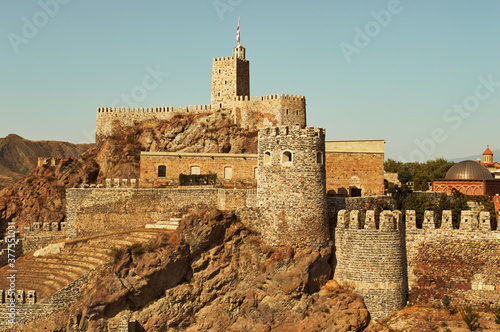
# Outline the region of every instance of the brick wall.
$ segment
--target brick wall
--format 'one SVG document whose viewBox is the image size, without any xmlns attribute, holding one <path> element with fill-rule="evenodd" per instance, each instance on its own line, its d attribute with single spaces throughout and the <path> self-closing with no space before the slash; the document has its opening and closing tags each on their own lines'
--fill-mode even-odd
<svg viewBox="0 0 500 332">
<path fill-rule="evenodd" d="M 326 175 L 327 181 L 326 183 L 327 193 L 345 196 L 351 195 L 350 187 L 355 187 L 361 189 L 361 196 L 383 195 L 384 191 L 384 155 L 376 153 L 352 153 L 332 152 L 326 151 Z"/>
<path fill-rule="evenodd" d="M 245 184 L 253 186 L 256 182 L 255 176 L 257 164 L 257 155 L 251 154 L 197 153 L 147 152 L 141 152 L 140 175 L 140 187 L 151 187 L 161 185 L 179 185 L 179 174 L 191 174 L 191 166 L 200 166 L 200 174 L 216 173 L 219 184 L 230 186 Z M 163 179 L 158 177 L 158 167 L 161 165 L 166 166 L 166 175 Z M 232 173 L 231 179 L 225 179 L 225 167 L 231 167 Z"/>
</svg>

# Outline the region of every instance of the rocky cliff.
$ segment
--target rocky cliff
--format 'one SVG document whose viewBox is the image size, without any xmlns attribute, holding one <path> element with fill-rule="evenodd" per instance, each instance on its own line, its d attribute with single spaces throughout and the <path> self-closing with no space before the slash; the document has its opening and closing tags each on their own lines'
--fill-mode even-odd
<svg viewBox="0 0 500 332">
<path fill-rule="evenodd" d="M 114 263 L 107 266 L 87 284 L 80 301 L 71 308 L 41 319 L 18 330 L 29 330 L 34 327 L 56 331 L 116 331 L 124 315 L 129 320 L 137 322 L 136 331 L 360 331 L 369 324 L 369 316 L 361 298 L 331 281 L 324 285 L 331 275 L 332 254 L 330 248 L 318 249 L 294 249 L 290 247 L 271 247 L 262 242 L 259 233 L 247 230 L 232 213 L 213 210 L 201 210 L 185 217 L 177 231 L 167 236 L 163 235 L 141 246 L 135 246 L 116 252 Z"/>
<path fill-rule="evenodd" d="M 81 184 L 104 183 L 104 178 L 139 178 L 140 151 L 177 151 L 192 152 L 257 153 L 257 132 L 244 130 L 234 124 L 228 110 L 209 114 L 188 114 L 178 115 L 169 121 L 157 122 L 158 121 L 143 122 L 131 127 L 115 127 L 112 136 L 87 150 L 78 159 L 66 158 L 56 167 L 39 167 L 16 182 L 13 186 L 0 190 L 0 234 L 2 234 L 8 221 L 16 221 L 17 229 L 22 231 L 24 226 L 32 226 L 34 222 L 61 222 L 65 217 L 65 189 L 79 186 Z M 16 165 L 23 161 L 16 161 L 11 164 Z"/>
</svg>

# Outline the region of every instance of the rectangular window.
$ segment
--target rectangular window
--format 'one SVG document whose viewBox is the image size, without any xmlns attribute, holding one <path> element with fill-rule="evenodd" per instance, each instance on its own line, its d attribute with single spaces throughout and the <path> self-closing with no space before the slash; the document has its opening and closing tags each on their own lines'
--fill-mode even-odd
<svg viewBox="0 0 500 332">
<path fill-rule="evenodd" d="M 224 170 L 224 179 L 227 180 L 231 180 L 232 178 L 232 167 L 225 167 Z"/>
<path fill-rule="evenodd" d="M 191 166 L 191 173 L 189 174 L 194 175 L 200 175 L 201 173 L 201 171 L 200 166 Z"/>
</svg>

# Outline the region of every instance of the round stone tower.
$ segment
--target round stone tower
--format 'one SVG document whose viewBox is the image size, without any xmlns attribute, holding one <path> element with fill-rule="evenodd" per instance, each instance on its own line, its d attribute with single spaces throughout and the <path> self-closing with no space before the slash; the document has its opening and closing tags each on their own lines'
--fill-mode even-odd
<svg viewBox="0 0 500 332">
<path fill-rule="evenodd" d="M 291 128 L 283 126 L 262 129 L 259 131 L 258 146 L 258 185 L 257 193 L 263 224 L 261 231 L 264 238 L 271 245 L 283 245 L 296 247 L 313 246 L 317 247 L 327 245 L 329 240 L 329 230 L 326 213 L 325 144 L 325 128 L 316 128 L 309 126 L 302 130 L 298 125 Z"/>
</svg>

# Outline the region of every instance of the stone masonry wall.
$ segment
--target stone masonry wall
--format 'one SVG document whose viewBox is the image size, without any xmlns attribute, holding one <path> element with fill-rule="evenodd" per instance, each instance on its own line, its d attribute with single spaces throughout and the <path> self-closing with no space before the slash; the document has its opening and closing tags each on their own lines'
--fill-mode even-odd
<svg viewBox="0 0 500 332">
<path fill-rule="evenodd" d="M 361 190 L 361 196 L 383 195 L 384 191 L 384 153 L 353 153 L 331 152 L 327 151 L 325 160 L 327 173 L 326 178 L 327 178 L 326 189 L 328 194 L 335 194 L 345 196 L 350 196 L 350 187 L 355 187 Z"/>
<path fill-rule="evenodd" d="M 324 137 L 325 133 L 323 128 L 307 127 L 301 130 L 299 126 L 291 128 L 284 126 L 277 128 L 266 128 L 259 131 L 258 162 L 259 167 L 258 178 L 257 197 L 262 215 L 262 234 L 265 241 L 272 245 L 286 245 L 295 247 L 306 246 L 322 246 L 327 244 L 329 239 L 329 230 L 326 215 L 325 170 L 322 157 L 324 153 Z"/>
<path fill-rule="evenodd" d="M 67 201 L 67 238 L 81 237 L 145 227 L 146 224 L 153 223 L 176 216 L 181 216 L 184 210 L 188 208 L 196 209 L 199 205 L 222 209 L 233 209 L 245 206 L 247 190 L 203 188 L 179 189 L 133 189 L 114 188 L 110 189 L 67 189 L 66 195 Z"/>
<path fill-rule="evenodd" d="M 337 227 L 335 229 L 335 248 L 336 264 L 334 277 L 337 281 L 351 285 L 363 298 L 372 318 L 380 319 L 405 306 L 407 293 L 404 235 L 400 220 L 401 214 L 397 212 L 383 211 L 380 217 L 380 228 L 376 229 L 375 224 L 374 211 L 367 212 L 367 221 L 362 229 L 359 217 L 359 211 L 352 211 L 348 214 L 346 210 L 341 210 L 338 215 Z"/>
<path fill-rule="evenodd" d="M 249 185 L 256 184 L 255 176 L 257 165 L 257 154 L 251 154 L 197 153 L 159 153 L 141 152 L 140 175 L 140 187 L 151 187 L 161 185 L 179 185 L 179 174 L 191 174 L 191 167 L 196 166 L 200 167 L 200 174 L 216 173 L 218 182 L 224 185 L 230 186 L 236 184 L 244 184 Z M 163 179 L 158 177 L 158 167 L 162 165 L 166 167 L 166 175 Z M 232 179 L 225 179 L 225 167 L 231 167 Z"/>
<path fill-rule="evenodd" d="M 454 306 L 473 305 L 498 307 L 500 300 L 500 232 L 491 230 L 489 222 L 489 214 L 482 212 L 479 220 L 475 219 L 475 214 L 468 211 L 462 211 L 462 220 L 460 224 L 460 229 L 452 229 L 452 220 L 451 211 L 443 211 L 443 224 L 439 230 L 434 227 L 434 216 L 432 212 L 426 212 L 421 230 L 416 228 L 415 214 L 411 211 L 407 212 L 406 243 L 407 251 L 409 290 L 409 299 L 412 303 L 431 304 L 441 304 L 442 298 L 446 295 L 450 297 Z"/>
<path fill-rule="evenodd" d="M 231 108 L 235 96 L 250 96 L 250 88 L 249 61 L 245 60 L 244 54 L 234 54 L 232 57 L 213 58 L 212 73 L 211 102 L 214 110 L 222 108 Z M 233 48 L 233 53 L 236 51 Z"/>
<path fill-rule="evenodd" d="M 291 127 L 298 125 L 303 129 L 306 125 L 306 106 L 305 97 L 292 95 L 280 94 L 270 95 L 257 97 L 239 96 L 235 98 L 233 109 L 236 123 L 245 128 L 252 129 L 252 130 L 275 126 L 287 126 Z"/>
<path fill-rule="evenodd" d="M 101 267 L 95 269 L 90 271 L 67 286 L 60 290 L 41 302 L 31 304 L 24 302 L 22 303 L 16 302 L 15 307 L 15 321 L 16 325 L 26 323 L 38 317 L 46 316 L 57 310 L 58 310 L 74 303 L 78 300 L 78 297 L 81 293 L 81 287 L 87 283 L 89 276 L 98 272 Z M 8 307 L 8 303 L 0 303 L 0 330 L 4 330 L 9 328 L 13 328 L 13 325 L 9 323 L 11 308 Z"/>
<path fill-rule="evenodd" d="M 110 136 L 113 130 L 113 125 L 117 124 L 121 126 L 131 126 L 137 123 L 149 120 L 169 120 L 177 114 L 192 113 L 211 113 L 211 105 L 190 105 L 187 107 L 165 107 L 143 108 L 129 108 L 102 107 L 97 109 L 96 128 L 96 142 L 98 142 L 104 138 Z"/>
</svg>

